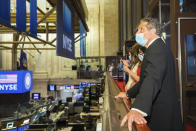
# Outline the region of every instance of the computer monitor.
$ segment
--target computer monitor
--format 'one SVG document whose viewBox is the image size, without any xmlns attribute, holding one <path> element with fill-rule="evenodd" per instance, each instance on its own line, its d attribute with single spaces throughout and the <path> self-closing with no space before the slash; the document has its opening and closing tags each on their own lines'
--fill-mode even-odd
<svg viewBox="0 0 196 131">
<path fill-rule="evenodd" d="M 73 64 L 72 69 L 73 70 L 77 70 L 77 66 L 74 66 Z"/>
<path fill-rule="evenodd" d="M 71 85 L 66 85 L 65 88 L 67 89 L 71 89 Z"/>
<path fill-rule="evenodd" d="M 96 83 L 90 83 L 91 87 L 93 85 L 96 85 Z"/>
<path fill-rule="evenodd" d="M 48 91 L 56 91 L 56 85 L 48 85 Z"/>
<path fill-rule="evenodd" d="M 83 94 L 82 93 L 78 93 L 78 95 L 76 97 L 77 100 L 83 98 Z"/>
<path fill-rule="evenodd" d="M 100 86 L 101 84 L 102 83 L 97 83 L 95 84 Z"/>
<path fill-rule="evenodd" d="M 40 98 L 40 93 L 32 93 L 32 99 L 37 100 L 41 99 Z"/>
<path fill-rule="evenodd" d="M 88 85 L 89 84 L 85 82 L 81 82 L 80 85 L 80 87 L 87 87 Z"/>
<path fill-rule="evenodd" d="M 81 87 L 78 85 L 74 85 L 74 89 L 79 89 Z"/>
<path fill-rule="evenodd" d="M 72 97 L 67 97 L 66 100 L 68 102 L 72 102 Z"/>
<path fill-rule="evenodd" d="M 6 126 L 6 128 L 12 128 L 14 126 L 14 122 L 8 122 Z"/>
<path fill-rule="evenodd" d="M 39 118 L 39 114 L 35 114 L 34 116 L 33 114 L 32 120 L 35 121 Z"/>
</svg>

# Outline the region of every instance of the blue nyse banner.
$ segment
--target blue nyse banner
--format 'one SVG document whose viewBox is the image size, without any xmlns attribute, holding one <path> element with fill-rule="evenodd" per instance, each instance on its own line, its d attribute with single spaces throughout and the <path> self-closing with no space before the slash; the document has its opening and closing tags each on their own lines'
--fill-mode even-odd
<svg viewBox="0 0 196 131">
<path fill-rule="evenodd" d="M 57 43 L 56 52 L 58 56 L 61 56 L 73 59 L 75 58 L 75 54 L 74 39 L 73 25 L 72 18 L 72 13 L 70 9 L 64 0 L 57 0 Z"/>
<path fill-rule="evenodd" d="M 17 0 L 16 11 L 16 26 L 17 30 L 21 31 L 26 32 L 26 0 Z"/>
<path fill-rule="evenodd" d="M 0 0 L 0 22 L 9 26 L 10 26 L 10 0 Z"/>
<path fill-rule="evenodd" d="M 20 70 L 27 70 L 27 64 L 28 66 L 27 61 L 27 57 L 26 53 L 22 50 L 21 49 L 20 60 Z"/>
<path fill-rule="evenodd" d="M 86 31 L 84 27 L 82 22 L 80 20 L 80 56 L 82 57 L 86 57 Z"/>
<path fill-rule="evenodd" d="M 37 0 L 30 0 L 30 33 L 33 37 L 37 37 Z"/>
<path fill-rule="evenodd" d="M 0 94 L 13 93 L 21 93 L 28 92 L 32 90 L 33 82 L 32 75 L 32 71 L 0 71 Z"/>
</svg>

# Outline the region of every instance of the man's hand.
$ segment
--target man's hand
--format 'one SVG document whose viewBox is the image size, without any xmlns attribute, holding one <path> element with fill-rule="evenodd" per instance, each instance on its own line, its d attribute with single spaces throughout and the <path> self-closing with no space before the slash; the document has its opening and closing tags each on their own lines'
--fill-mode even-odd
<svg viewBox="0 0 196 131">
<path fill-rule="evenodd" d="M 128 100 L 128 97 L 127 97 L 125 92 L 120 92 L 119 94 L 115 96 L 116 99 L 121 98 L 127 98 Z"/>
<path fill-rule="evenodd" d="M 128 66 L 124 65 L 123 68 L 125 72 L 128 72 L 130 69 L 129 70 Z"/>
<path fill-rule="evenodd" d="M 124 117 L 121 123 L 121 127 L 125 125 L 126 121 L 128 121 L 128 127 L 129 131 L 132 131 L 132 123 L 135 122 L 137 124 L 146 124 L 147 122 L 143 116 L 142 115 L 142 114 L 134 110 L 130 110 L 128 114 L 125 116 Z"/>
</svg>

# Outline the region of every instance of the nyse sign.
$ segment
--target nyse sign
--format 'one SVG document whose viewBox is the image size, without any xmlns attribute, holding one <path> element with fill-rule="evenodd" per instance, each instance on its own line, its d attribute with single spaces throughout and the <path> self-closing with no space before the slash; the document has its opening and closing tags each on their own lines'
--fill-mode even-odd
<svg viewBox="0 0 196 131">
<path fill-rule="evenodd" d="M 32 90 L 32 79 L 33 81 L 32 76 L 32 71 L 0 71 L 0 94 L 15 93 L 19 93 L 30 92 L 28 91 Z"/>
<path fill-rule="evenodd" d="M 17 91 L 17 84 L 3 84 L 1 85 L 0 86 L 0 91 L 10 91 L 14 90 Z"/>
<path fill-rule="evenodd" d="M 67 37 L 67 36 L 63 34 L 63 48 L 71 52 L 72 52 L 72 40 Z"/>
<path fill-rule="evenodd" d="M 18 78 L 17 74 L 1 74 L 0 77 L 0 91 L 10 91 L 15 90 L 16 92 L 17 88 L 17 78 Z"/>
</svg>

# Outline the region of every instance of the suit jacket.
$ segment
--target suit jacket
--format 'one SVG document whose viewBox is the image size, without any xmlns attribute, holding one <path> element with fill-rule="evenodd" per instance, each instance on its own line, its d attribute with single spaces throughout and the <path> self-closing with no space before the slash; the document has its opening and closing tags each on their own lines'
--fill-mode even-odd
<svg viewBox="0 0 196 131">
<path fill-rule="evenodd" d="M 142 63 L 141 68 L 140 80 L 137 84 L 127 91 L 127 95 L 132 98 L 136 98 L 135 102 L 133 103 L 132 108 L 136 108 L 148 114 L 147 120 L 148 124 L 152 131 L 179 131 L 183 130 L 182 125 L 181 114 L 180 109 L 180 105 L 178 101 L 176 88 L 175 81 L 175 69 L 173 57 L 169 46 L 163 42 L 161 38 L 156 39 L 147 49 Z"/>
</svg>

